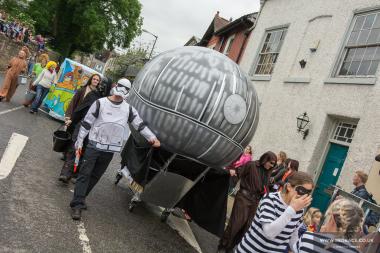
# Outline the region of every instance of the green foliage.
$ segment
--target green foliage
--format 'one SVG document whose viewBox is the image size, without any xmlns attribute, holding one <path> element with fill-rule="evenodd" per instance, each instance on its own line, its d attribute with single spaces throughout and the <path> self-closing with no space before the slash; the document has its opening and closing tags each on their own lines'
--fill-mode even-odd
<svg viewBox="0 0 380 253">
<path fill-rule="evenodd" d="M 32 16 L 28 15 L 26 11 L 27 7 L 27 1 L 25 0 L 19 1 L 21 0 L 0 0 L 0 9 L 4 10 L 8 15 L 8 21 L 12 21 L 16 20 L 20 22 L 31 29 L 34 30 L 34 26 L 35 22 L 31 17 Z"/>
<path fill-rule="evenodd" d="M 148 54 L 147 50 L 140 48 L 130 48 L 126 53 L 116 57 L 115 61 L 113 65 L 113 68 L 106 71 L 106 76 L 110 76 L 113 80 L 117 80 L 120 78 L 125 76 L 125 73 L 129 66 L 137 69 L 141 69 L 144 65 L 148 59 Z"/>
<path fill-rule="evenodd" d="M 9 14 L 12 15 L 14 15 L 20 12 L 22 8 L 22 2 L 26 2 L 25 1 L 21 1 L 11 0 L 0 0 L 0 9 L 1 9 L 5 11 Z"/>
<path fill-rule="evenodd" d="M 141 31 L 142 19 L 140 18 L 141 4 L 136 0 L 32 0 L 29 4 L 28 12 L 36 22 L 36 31 L 39 33 L 52 36 L 51 46 L 64 56 L 68 56 L 77 51 L 81 51 L 85 53 L 92 53 L 102 49 L 105 47 L 112 50 L 115 47 L 128 47 L 130 43 Z"/>
<path fill-rule="evenodd" d="M 29 3 L 29 8 L 28 6 L 27 12 L 33 19 L 35 22 L 34 26 L 37 33 L 44 34 L 42 35 L 48 36 L 52 36 L 52 26 L 54 19 L 53 20 L 54 15 L 52 15 L 52 10 L 55 10 L 56 6 L 56 0 L 46 0 L 44 1 L 33 1 Z"/>
<path fill-rule="evenodd" d="M 26 26 L 32 30 L 32 31 L 34 30 L 34 26 L 35 22 L 29 15 L 23 12 L 22 12 L 20 13 L 19 13 L 12 15 L 9 16 L 8 20 L 11 21 L 17 20 L 18 21 L 25 26 Z"/>
</svg>

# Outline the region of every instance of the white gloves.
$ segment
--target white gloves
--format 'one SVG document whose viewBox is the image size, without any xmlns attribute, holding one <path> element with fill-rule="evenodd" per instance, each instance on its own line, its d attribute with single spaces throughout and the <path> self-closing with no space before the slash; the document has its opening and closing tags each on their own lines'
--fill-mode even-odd
<svg viewBox="0 0 380 253">
<path fill-rule="evenodd" d="M 81 149 L 82 149 L 83 145 L 83 141 L 78 138 L 76 142 L 75 143 L 75 148 L 76 150 Z"/>
</svg>

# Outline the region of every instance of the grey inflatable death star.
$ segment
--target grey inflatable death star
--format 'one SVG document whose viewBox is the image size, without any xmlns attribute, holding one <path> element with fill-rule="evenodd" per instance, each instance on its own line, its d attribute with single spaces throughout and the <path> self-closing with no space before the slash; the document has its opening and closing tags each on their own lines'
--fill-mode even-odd
<svg viewBox="0 0 380 253">
<path fill-rule="evenodd" d="M 147 63 L 137 76 L 134 82 L 128 102 L 135 107 L 148 126 L 155 132 L 162 143 L 164 148 L 171 152 L 179 154 L 213 167 L 220 167 L 228 165 L 240 155 L 253 136 L 259 120 L 259 106 L 256 92 L 246 75 L 241 72 L 237 64 L 224 55 L 211 49 L 200 47 L 183 47 L 162 53 Z"/>
</svg>

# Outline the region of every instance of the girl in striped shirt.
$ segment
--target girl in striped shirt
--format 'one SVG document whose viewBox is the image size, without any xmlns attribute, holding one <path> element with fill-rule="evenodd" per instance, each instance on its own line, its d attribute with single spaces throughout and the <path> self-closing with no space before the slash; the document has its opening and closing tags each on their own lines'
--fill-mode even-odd
<svg viewBox="0 0 380 253">
<path fill-rule="evenodd" d="M 282 192 L 275 192 L 269 194 L 261 200 L 257 211 L 251 226 L 238 246 L 235 252 L 240 253 L 249 253 L 247 252 L 264 253 L 285 252 L 289 243 L 291 245 L 296 243 L 298 239 L 298 229 L 301 225 L 301 221 L 305 208 L 310 205 L 312 199 L 310 195 L 314 185 L 313 181 L 310 175 L 304 172 L 294 172 L 288 179 Z"/>
<path fill-rule="evenodd" d="M 359 245 L 354 245 L 352 242 L 358 241 L 358 236 L 361 231 L 363 220 L 363 212 L 357 203 L 347 199 L 339 199 L 331 204 L 326 213 L 326 219 L 320 231 L 322 233 L 317 233 L 305 232 L 293 248 L 294 253 L 327 253 L 331 252 L 338 253 L 359 253 L 358 248 Z"/>
</svg>

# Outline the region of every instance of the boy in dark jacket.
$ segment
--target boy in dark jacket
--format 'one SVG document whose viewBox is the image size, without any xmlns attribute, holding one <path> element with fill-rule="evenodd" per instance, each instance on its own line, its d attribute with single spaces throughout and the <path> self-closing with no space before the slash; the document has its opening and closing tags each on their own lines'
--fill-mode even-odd
<svg viewBox="0 0 380 253">
<path fill-rule="evenodd" d="M 351 193 L 365 200 L 368 200 L 370 196 L 365 186 L 365 182 L 366 183 L 368 179 L 368 175 L 362 171 L 356 171 L 354 176 L 353 179 L 353 183 L 355 187 L 353 191 Z"/>
</svg>

